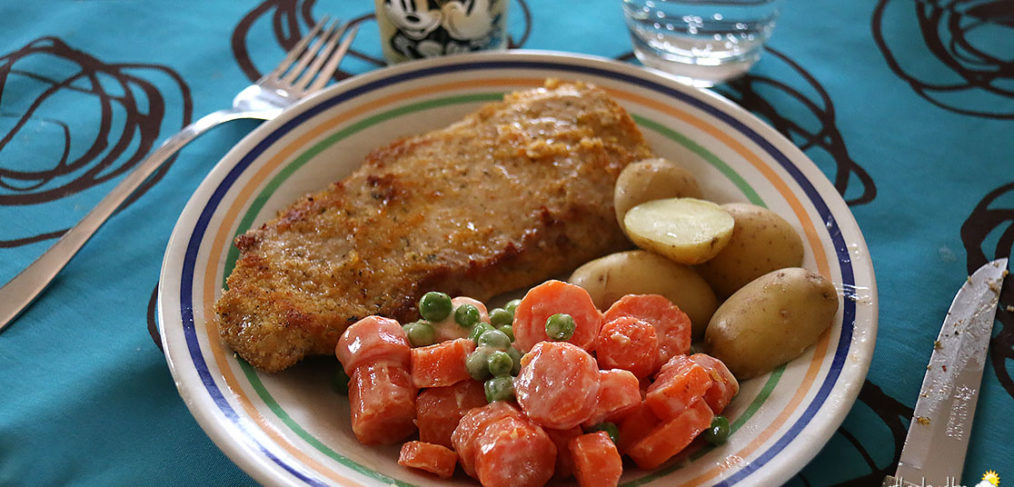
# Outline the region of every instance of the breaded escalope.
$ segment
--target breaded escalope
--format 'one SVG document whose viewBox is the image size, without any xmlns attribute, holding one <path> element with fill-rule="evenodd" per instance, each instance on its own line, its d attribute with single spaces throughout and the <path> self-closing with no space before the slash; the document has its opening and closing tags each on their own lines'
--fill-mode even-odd
<svg viewBox="0 0 1014 487">
<path fill-rule="evenodd" d="M 235 239 L 241 254 L 215 307 L 220 333 L 226 343 L 250 364 L 263 371 L 281 371 L 308 355 L 331 354 L 344 328 L 362 317 L 375 314 L 404 321 L 418 319 L 416 304 L 423 293 L 433 290 L 485 300 L 568 271 L 589 260 L 630 246 L 616 223 L 613 207 L 613 187 L 619 173 L 627 164 L 653 155 L 639 130 L 626 112 L 602 90 L 587 84 L 550 80 L 541 88 L 507 94 L 502 102 L 490 103 L 448 127 L 395 141 L 370 153 L 361 167 L 344 179 L 299 200 L 266 223 Z"/>
</svg>

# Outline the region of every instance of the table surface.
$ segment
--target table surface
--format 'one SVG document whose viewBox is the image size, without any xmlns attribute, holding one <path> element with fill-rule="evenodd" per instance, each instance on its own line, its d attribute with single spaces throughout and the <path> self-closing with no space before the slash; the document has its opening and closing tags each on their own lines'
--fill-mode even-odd
<svg viewBox="0 0 1014 487">
<path fill-rule="evenodd" d="M 778 26 L 761 61 L 745 77 L 714 89 L 760 116 L 802 148 L 843 194 L 865 235 L 877 275 L 880 314 L 877 345 L 868 376 L 848 417 L 821 452 L 788 485 L 879 485 L 885 473 L 893 473 L 934 340 L 953 295 L 970 272 L 987 261 L 1010 255 L 1014 242 L 1014 30 L 1001 2 L 955 0 L 950 2 L 786 0 Z M 383 67 L 372 2 L 267 1 L 263 2 L 161 2 L 149 1 L 58 2 L 47 0 L 0 4 L 0 51 L 0 282 L 6 282 L 42 252 L 162 140 L 205 113 L 227 106 L 235 93 L 276 63 L 313 20 L 329 13 L 362 25 L 338 77 L 344 78 Z M 0 485 L 246 485 L 255 483 L 209 441 L 178 395 L 163 356 L 149 334 L 155 319 L 155 290 L 166 242 L 185 202 L 214 163 L 257 123 L 243 120 L 224 125 L 187 147 L 100 230 L 34 305 L 0 336 Z M 575 52 L 634 62 L 618 0 L 510 1 L 510 47 Z M 988 469 L 1014 478 L 1010 414 L 1014 404 L 1014 290 L 1009 282 L 1002 294 L 962 483 L 974 486 Z"/>
</svg>

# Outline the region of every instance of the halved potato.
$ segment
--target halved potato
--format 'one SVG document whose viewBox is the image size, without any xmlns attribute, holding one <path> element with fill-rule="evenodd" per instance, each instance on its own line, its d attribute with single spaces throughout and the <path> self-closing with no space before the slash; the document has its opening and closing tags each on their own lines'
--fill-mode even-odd
<svg viewBox="0 0 1014 487">
<path fill-rule="evenodd" d="M 614 191 L 614 207 L 618 223 L 623 229 L 625 215 L 629 209 L 643 202 L 659 199 L 682 197 L 702 198 L 702 194 L 695 176 L 687 169 L 677 164 L 662 158 L 653 158 L 635 162 L 625 167 L 618 177 Z"/>
<path fill-rule="evenodd" d="M 689 265 L 699 264 L 710 259 L 725 247 L 732 235 L 735 221 L 731 214 L 715 203 L 694 198 L 669 198 L 642 203 L 630 209 L 624 217 L 625 230 L 628 237 L 637 245 L 643 249 L 652 251 L 667 257 L 676 262 Z"/>
</svg>

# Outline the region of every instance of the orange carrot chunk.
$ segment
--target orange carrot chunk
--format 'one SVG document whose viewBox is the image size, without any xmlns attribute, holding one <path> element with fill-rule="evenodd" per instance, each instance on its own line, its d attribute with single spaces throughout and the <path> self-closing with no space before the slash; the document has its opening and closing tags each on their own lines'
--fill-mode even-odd
<svg viewBox="0 0 1014 487">
<path fill-rule="evenodd" d="M 490 424 L 476 439 L 475 465 L 476 477 L 484 487 L 540 487 L 547 483 L 553 476 L 557 453 L 556 446 L 542 428 L 522 417 L 505 417 Z"/>
<path fill-rule="evenodd" d="M 663 364 L 674 356 L 688 353 L 691 343 L 691 334 L 692 330 L 690 318 L 680 308 L 663 296 L 654 294 L 627 295 L 614 302 L 604 314 L 604 320 L 607 322 L 622 316 L 633 317 L 652 324 L 655 328 L 658 339 L 659 351 L 659 364 Z"/>
<path fill-rule="evenodd" d="M 444 446 L 420 441 L 410 441 L 403 444 L 399 456 L 398 463 L 403 466 L 421 470 L 434 474 L 444 479 L 452 477 L 457 463 L 457 454 L 452 450 Z"/>
<path fill-rule="evenodd" d="M 515 347 L 522 352 L 530 351 L 538 342 L 549 340 L 546 330 L 546 324 L 549 317 L 555 314 L 568 314 L 573 318 L 575 326 L 573 335 L 565 341 L 589 351 L 593 346 L 603 321 L 602 314 L 595 306 L 591 297 L 585 289 L 573 284 L 555 280 L 549 280 L 529 290 L 521 300 L 516 309 L 512 327 L 515 335 Z"/>
<path fill-rule="evenodd" d="M 690 404 L 703 396 L 714 382 L 706 369 L 685 355 L 677 355 L 668 361 L 660 370 L 654 382 L 648 388 L 644 400 L 656 416 L 665 421 L 675 418 L 688 408 Z"/>
<path fill-rule="evenodd" d="M 517 408 L 506 401 L 496 401 L 485 406 L 472 409 L 463 416 L 451 436 L 453 448 L 458 454 L 462 469 L 470 476 L 475 477 L 475 458 L 478 446 L 476 440 L 487 428 L 491 424 L 506 417 L 523 418 L 522 414 Z"/>
<path fill-rule="evenodd" d="M 407 368 L 410 362 L 410 343 L 402 327 L 395 320 L 378 316 L 368 316 L 349 326 L 341 336 L 335 348 L 335 353 L 347 374 L 351 376 L 354 371 L 361 366 L 382 362 Z"/>
<path fill-rule="evenodd" d="M 702 353 L 690 355 L 690 359 L 702 366 L 708 371 L 713 380 L 713 384 L 704 395 L 704 399 L 711 408 L 714 414 L 720 415 L 738 392 L 739 388 L 738 382 L 732 373 L 721 360 Z"/>
<path fill-rule="evenodd" d="M 710 426 L 713 416 L 712 409 L 701 399 L 691 404 L 682 414 L 668 421 L 657 426 L 643 438 L 630 447 L 628 454 L 638 466 L 644 469 L 652 469 L 661 465 L 684 449 L 702 432 Z"/>
<path fill-rule="evenodd" d="M 655 327 L 649 323 L 630 316 L 622 316 L 605 323 L 601 328 L 595 343 L 595 351 L 600 367 L 604 369 L 622 369 L 630 371 L 638 378 L 648 377 L 655 372 L 660 364 L 659 359 L 659 348 Z"/>
<path fill-rule="evenodd" d="M 416 400 L 416 423 L 419 430 L 419 440 L 426 442 L 441 445 L 452 449 L 451 435 L 463 416 L 472 409 L 485 406 L 487 402 L 482 384 L 471 380 L 467 380 L 456 383 L 452 386 L 422 389 Z"/>
<path fill-rule="evenodd" d="M 555 429 L 543 428 L 557 447 L 557 453 L 555 469 L 553 477 L 554 480 L 565 480 L 569 478 L 573 475 L 573 464 L 571 456 L 569 452 L 569 444 L 570 440 L 584 433 L 580 426 L 567 429 Z"/>
<path fill-rule="evenodd" d="M 582 424 L 587 428 L 603 422 L 616 422 L 641 405 L 642 399 L 639 380 L 630 371 L 621 369 L 599 370 L 599 386 L 596 403 L 595 413 Z"/>
<path fill-rule="evenodd" d="M 634 410 L 629 413 L 617 424 L 619 432 L 619 450 L 624 454 L 629 454 L 632 447 L 650 434 L 662 422 L 654 414 L 648 406 L 643 401 Z"/>
<path fill-rule="evenodd" d="M 395 444 L 415 432 L 416 400 L 417 391 L 407 370 L 399 366 L 379 364 L 361 366 L 353 371 L 350 382 L 349 391 L 352 431 L 362 444 Z"/>
<path fill-rule="evenodd" d="M 410 350 L 411 373 L 414 384 L 420 388 L 449 386 L 470 378 L 465 363 L 468 356 L 475 348 L 475 342 L 467 338 L 460 338 L 423 347 L 414 348 Z"/>
<path fill-rule="evenodd" d="M 514 383 L 516 397 L 521 408 L 532 421 L 546 428 L 566 429 L 577 426 L 588 420 L 595 412 L 599 381 L 599 370 L 595 359 L 585 350 L 566 342 L 539 342 L 521 361 L 521 369 Z"/>
<path fill-rule="evenodd" d="M 600 431 L 575 437 L 570 442 L 569 447 L 574 467 L 574 474 L 580 487 L 613 487 L 617 486 L 623 470 L 622 459 L 615 444 L 611 440 L 607 432 Z"/>
</svg>

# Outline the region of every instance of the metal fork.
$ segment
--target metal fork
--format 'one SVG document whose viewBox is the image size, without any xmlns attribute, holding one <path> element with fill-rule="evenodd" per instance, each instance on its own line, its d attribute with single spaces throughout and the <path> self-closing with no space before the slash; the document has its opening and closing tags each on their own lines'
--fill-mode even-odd
<svg viewBox="0 0 1014 487">
<path fill-rule="evenodd" d="M 181 148 L 210 129 L 222 123 L 238 119 L 271 119 L 296 102 L 322 89 L 331 77 L 348 50 L 358 28 L 336 20 L 327 27 L 329 19 L 325 17 L 290 51 L 280 65 L 252 85 L 244 89 L 235 97 L 231 108 L 214 112 L 195 121 L 167 140 L 136 168 L 90 211 L 83 219 L 70 229 L 42 255 L 0 289 L 0 332 L 13 321 L 47 286 L 57 274 L 100 227 L 143 182 Z"/>
</svg>

